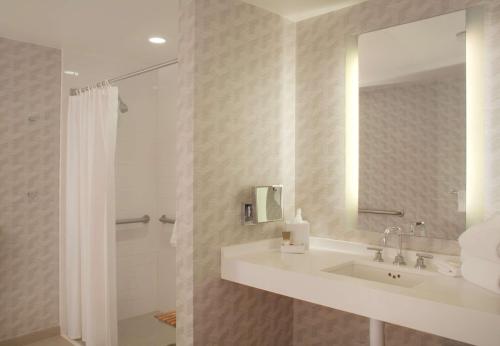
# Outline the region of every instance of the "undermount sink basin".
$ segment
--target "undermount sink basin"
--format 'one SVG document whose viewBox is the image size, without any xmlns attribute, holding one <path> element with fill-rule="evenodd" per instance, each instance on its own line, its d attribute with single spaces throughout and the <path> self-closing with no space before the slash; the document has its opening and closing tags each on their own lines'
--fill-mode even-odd
<svg viewBox="0 0 500 346">
<path fill-rule="evenodd" d="M 403 270 L 399 270 L 398 268 L 392 268 L 388 267 L 371 265 L 355 261 L 350 262 L 333 267 L 325 269 L 323 271 L 339 275 L 349 276 L 355 278 L 389 284 L 408 288 L 413 287 L 424 282 L 427 276 Z"/>
</svg>

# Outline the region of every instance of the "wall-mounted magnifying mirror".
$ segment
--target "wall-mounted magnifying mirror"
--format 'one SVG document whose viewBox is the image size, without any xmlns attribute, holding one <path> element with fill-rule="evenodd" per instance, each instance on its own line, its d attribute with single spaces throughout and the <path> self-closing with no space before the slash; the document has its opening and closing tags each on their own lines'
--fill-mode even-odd
<svg viewBox="0 0 500 346">
<path fill-rule="evenodd" d="M 275 221 L 279 221 L 283 220 L 283 204 L 282 185 L 273 185 L 271 186 L 259 186 L 254 188 L 254 195 L 256 214 L 256 222 L 259 223 L 270 222 Z"/>
<path fill-rule="evenodd" d="M 253 188 L 253 203 L 242 203 L 242 224 L 248 225 L 260 223 L 279 221 L 283 220 L 283 185 L 271 185 L 269 186 L 257 186 Z"/>
</svg>

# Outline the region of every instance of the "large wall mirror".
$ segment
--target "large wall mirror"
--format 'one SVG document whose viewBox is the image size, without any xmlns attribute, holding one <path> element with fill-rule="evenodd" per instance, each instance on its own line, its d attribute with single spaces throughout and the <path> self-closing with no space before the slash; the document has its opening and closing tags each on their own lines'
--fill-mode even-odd
<svg viewBox="0 0 500 346">
<path fill-rule="evenodd" d="M 381 232 L 388 226 L 397 225 L 409 228 L 411 224 L 418 224 L 415 234 L 432 238 L 455 239 L 465 230 L 466 180 L 466 42 L 465 34 L 466 19 L 465 10 L 364 34 L 358 36 L 359 82 L 359 162 L 358 229 Z"/>
</svg>

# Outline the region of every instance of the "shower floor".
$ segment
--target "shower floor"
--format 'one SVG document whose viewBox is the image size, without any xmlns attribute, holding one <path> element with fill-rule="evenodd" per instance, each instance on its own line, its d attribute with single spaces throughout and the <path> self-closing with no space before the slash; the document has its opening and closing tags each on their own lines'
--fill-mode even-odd
<svg viewBox="0 0 500 346">
<path fill-rule="evenodd" d="M 142 346 L 146 345 L 157 346 L 165 346 L 175 344 L 176 340 L 176 329 L 173 327 L 159 321 L 154 317 L 154 313 L 150 313 L 118 321 L 118 330 L 119 346 Z"/>
<path fill-rule="evenodd" d="M 72 346 L 72 344 L 68 341 L 61 337 L 57 336 L 45 339 L 32 343 L 25 345 L 28 346 Z"/>
</svg>

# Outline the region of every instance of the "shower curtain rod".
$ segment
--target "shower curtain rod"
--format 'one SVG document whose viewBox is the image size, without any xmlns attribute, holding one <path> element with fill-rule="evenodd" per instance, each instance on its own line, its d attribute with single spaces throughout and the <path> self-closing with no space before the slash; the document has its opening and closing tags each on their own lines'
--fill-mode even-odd
<svg viewBox="0 0 500 346">
<path fill-rule="evenodd" d="M 127 79 L 153 71 L 157 70 L 161 68 L 179 63 L 177 59 L 173 59 L 168 61 L 147 67 L 140 70 L 136 71 L 116 77 L 108 80 L 109 84 L 123 80 Z M 74 88 L 70 89 L 70 95 L 73 96 L 77 95 L 78 92 L 83 92 L 88 90 L 92 87 L 87 86 L 82 88 Z M 95 85 L 98 86 L 104 85 L 104 82 L 100 82 Z"/>
</svg>

